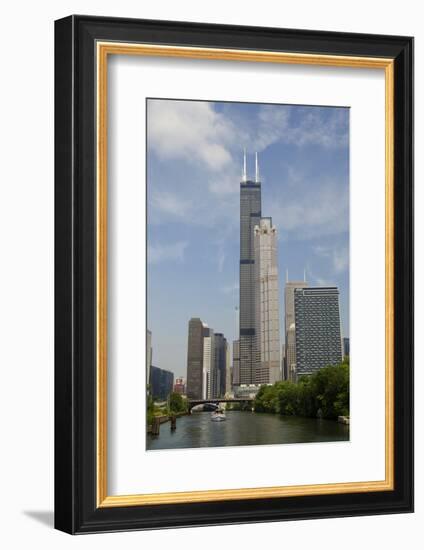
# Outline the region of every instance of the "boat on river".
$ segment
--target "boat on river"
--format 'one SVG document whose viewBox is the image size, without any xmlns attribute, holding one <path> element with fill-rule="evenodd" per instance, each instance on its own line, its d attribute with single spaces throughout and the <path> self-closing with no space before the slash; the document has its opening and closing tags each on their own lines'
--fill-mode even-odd
<svg viewBox="0 0 424 550">
<path fill-rule="evenodd" d="M 224 411 L 222 410 L 217 410 L 211 413 L 211 421 L 217 422 L 221 422 L 226 420 L 226 416 Z"/>
</svg>

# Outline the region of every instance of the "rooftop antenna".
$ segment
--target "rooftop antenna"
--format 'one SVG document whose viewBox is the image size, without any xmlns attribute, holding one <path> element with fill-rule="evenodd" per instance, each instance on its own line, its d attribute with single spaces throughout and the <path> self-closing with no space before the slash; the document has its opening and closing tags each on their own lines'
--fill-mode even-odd
<svg viewBox="0 0 424 550">
<path fill-rule="evenodd" d="M 288 269 L 286 269 L 286 282 L 287 284 L 289 280 Z"/>
<path fill-rule="evenodd" d="M 243 160 L 243 166 L 242 181 L 245 182 L 247 181 L 246 161 L 246 148 L 244 148 L 243 153 L 244 151 Z"/>
<path fill-rule="evenodd" d="M 259 169 L 258 158 L 258 154 L 256 151 L 255 155 L 255 159 L 256 175 L 256 179 L 255 177 L 256 182 L 259 182 Z"/>
<path fill-rule="evenodd" d="M 306 284 L 306 269 L 304 269 L 304 281 Z"/>
</svg>

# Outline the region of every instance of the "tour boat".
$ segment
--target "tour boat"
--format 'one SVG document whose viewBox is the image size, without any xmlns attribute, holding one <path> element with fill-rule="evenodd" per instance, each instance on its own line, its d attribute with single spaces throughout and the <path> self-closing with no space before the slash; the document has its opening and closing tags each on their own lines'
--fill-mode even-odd
<svg viewBox="0 0 424 550">
<path fill-rule="evenodd" d="M 226 416 L 224 411 L 220 410 L 215 410 L 217 411 L 212 412 L 211 417 L 211 421 L 218 422 L 224 421 L 226 420 Z"/>
</svg>

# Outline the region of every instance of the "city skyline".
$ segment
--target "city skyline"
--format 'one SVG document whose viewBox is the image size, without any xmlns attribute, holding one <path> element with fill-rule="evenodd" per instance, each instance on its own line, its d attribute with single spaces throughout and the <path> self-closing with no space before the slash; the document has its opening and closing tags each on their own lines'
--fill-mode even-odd
<svg viewBox="0 0 424 550">
<path fill-rule="evenodd" d="M 159 100 L 148 100 L 148 327 L 153 332 L 155 364 L 185 377 L 187 365 L 187 323 L 192 316 L 203 319 L 218 332 L 224 333 L 229 343 L 238 339 L 238 308 L 239 211 L 238 196 L 244 146 L 248 151 L 248 173 L 252 173 L 252 149 L 256 147 L 260 154 L 263 212 L 272 218 L 278 231 L 278 260 L 280 277 L 288 269 L 290 279 L 300 279 L 304 269 L 311 286 L 336 285 L 340 290 L 343 336 L 349 337 L 348 270 L 348 109 L 331 108 Z M 280 280 L 279 299 L 280 341 L 284 344 L 284 281 Z M 164 115 L 168 122 L 163 124 Z"/>
</svg>

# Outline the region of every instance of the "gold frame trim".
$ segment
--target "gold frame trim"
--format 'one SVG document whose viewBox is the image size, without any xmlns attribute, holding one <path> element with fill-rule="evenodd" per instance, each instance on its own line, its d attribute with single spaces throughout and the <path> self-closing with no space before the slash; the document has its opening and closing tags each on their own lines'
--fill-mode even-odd
<svg viewBox="0 0 424 550">
<path fill-rule="evenodd" d="M 197 502 L 280 497 L 383 491 L 394 490 L 394 63 L 393 59 L 364 57 L 307 54 L 209 48 L 164 46 L 159 45 L 98 41 L 96 45 L 97 61 L 97 228 L 97 339 L 96 343 L 97 379 L 97 507 L 113 507 L 158 504 L 189 503 Z M 273 63 L 360 68 L 385 69 L 385 154 L 385 298 L 386 302 L 385 321 L 386 325 L 385 400 L 385 480 L 375 481 L 219 490 L 108 496 L 107 491 L 107 61 L 109 55 L 133 55 Z"/>
</svg>

